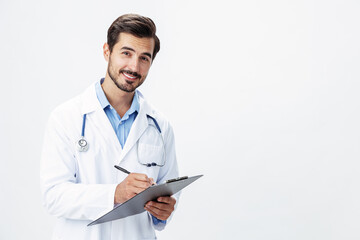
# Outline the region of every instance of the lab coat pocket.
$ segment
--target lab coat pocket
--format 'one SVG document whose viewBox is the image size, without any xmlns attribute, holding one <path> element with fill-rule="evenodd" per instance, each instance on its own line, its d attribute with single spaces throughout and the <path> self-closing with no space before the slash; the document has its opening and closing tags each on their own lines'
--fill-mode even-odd
<svg viewBox="0 0 360 240">
<path fill-rule="evenodd" d="M 140 163 L 144 165 L 148 165 L 150 164 L 153 166 L 160 166 L 164 165 L 165 157 L 165 155 L 163 147 L 151 144 L 139 143 L 138 146 L 138 158 Z"/>
</svg>

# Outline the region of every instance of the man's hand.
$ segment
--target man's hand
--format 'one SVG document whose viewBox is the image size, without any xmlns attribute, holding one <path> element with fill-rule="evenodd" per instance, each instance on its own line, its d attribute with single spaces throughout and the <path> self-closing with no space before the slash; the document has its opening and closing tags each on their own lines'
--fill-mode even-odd
<svg viewBox="0 0 360 240">
<path fill-rule="evenodd" d="M 122 203 L 133 197 L 137 194 L 141 192 L 149 187 L 154 184 L 154 182 L 152 178 L 148 178 L 147 175 L 138 173 L 130 173 L 121 183 L 117 185 L 115 192 L 114 202 L 115 204 Z"/>
<path fill-rule="evenodd" d="M 149 201 L 145 206 L 145 210 L 146 210 L 151 214 L 158 219 L 163 220 L 167 220 L 171 214 L 174 210 L 174 206 L 176 202 L 176 199 L 172 197 L 160 197 L 156 199 L 158 200 L 156 201 Z"/>
</svg>

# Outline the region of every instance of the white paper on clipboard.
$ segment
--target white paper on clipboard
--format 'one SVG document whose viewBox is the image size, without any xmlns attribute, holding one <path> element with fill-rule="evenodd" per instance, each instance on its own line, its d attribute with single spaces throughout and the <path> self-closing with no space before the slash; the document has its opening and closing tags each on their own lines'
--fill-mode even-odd
<svg viewBox="0 0 360 240">
<path fill-rule="evenodd" d="M 193 177 L 183 178 L 179 178 L 179 180 L 175 180 L 161 184 L 152 186 L 146 189 L 125 202 L 115 207 L 110 211 L 87 225 L 88 226 L 94 225 L 123 218 L 144 212 L 145 211 L 144 206 L 149 201 L 155 200 L 161 196 L 170 196 L 178 192 L 198 179 L 204 175 L 198 175 Z"/>
</svg>

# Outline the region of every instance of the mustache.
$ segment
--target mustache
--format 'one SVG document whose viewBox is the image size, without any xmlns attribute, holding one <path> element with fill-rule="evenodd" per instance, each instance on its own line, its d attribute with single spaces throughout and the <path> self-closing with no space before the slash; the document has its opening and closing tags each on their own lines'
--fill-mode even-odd
<svg viewBox="0 0 360 240">
<path fill-rule="evenodd" d="M 134 75 L 133 76 L 140 79 L 142 76 L 136 72 L 133 72 L 129 70 L 120 70 L 120 73 L 125 73 L 130 75 Z"/>
</svg>

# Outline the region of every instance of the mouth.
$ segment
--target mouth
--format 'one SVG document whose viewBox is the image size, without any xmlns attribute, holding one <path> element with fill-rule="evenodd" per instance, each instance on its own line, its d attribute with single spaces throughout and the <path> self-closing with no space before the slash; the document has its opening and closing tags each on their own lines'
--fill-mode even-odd
<svg viewBox="0 0 360 240">
<path fill-rule="evenodd" d="M 133 81 L 137 79 L 138 78 L 140 78 L 140 75 L 135 72 L 128 71 L 126 70 L 122 70 L 121 72 L 125 78 L 125 79 L 129 81 Z"/>
</svg>

